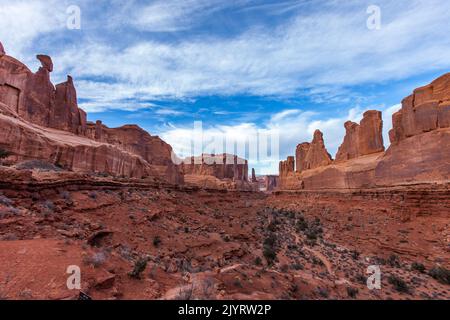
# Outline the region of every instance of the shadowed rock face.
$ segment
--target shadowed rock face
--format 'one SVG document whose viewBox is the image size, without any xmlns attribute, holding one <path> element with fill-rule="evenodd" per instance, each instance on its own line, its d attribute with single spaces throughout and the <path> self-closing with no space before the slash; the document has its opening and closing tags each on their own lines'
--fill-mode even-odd
<svg viewBox="0 0 450 320">
<path fill-rule="evenodd" d="M 182 177 L 177 166 L 172 163 L 172 147 L 135 125 L 129 125 L 114 129 L 109 128 L 99 123 L 95 124 L 86 122 L 86 113 L 78 107 L 76 90 L 72 77 L 68 76 L 67 81 L 55 86 L 50 82 L 50 72 L 54 71 L 51 57 L 44 55 L 36 56 L 42 65 L 36 73 L 31 72 L 22 62 L 4 54 L 3 48 L 0 44 L 0 120 L 1 125 L 0 136 L 0 144 L 13 153 L 9 160 L 16 162 L 33 159 L 45 160 L 75 171 L 86 172 L 96 172 L 133 177 L 159 176 L 175 183 L 182 183 Z"/>
<path fill-rule="evenodd" d="M 305 143 L 299 144 L 296 149 L 296 172 L 300 173 L 301 172 L 305 170 L 306 170 L 307 166 L 306 162 L 305 162 L 307 154 L 310 148 L 310 143 L 306 142 Z"/>
<path fill-rule="evenodd" d="M 295 159 L 293 156 L 289 156 L 286 161 L 281 161 L 279 164 L 279 168 L 280 176 L 285 176 L 289 174 L 294 172 L 295 166 Z"/>
<path fill-rule="evenodd" d="M 252 170 L 252 182 L 255 183 L 258 181 L 256 177 L 255 169 L 253 167 Z"/>
<path fill-rule="evenodd" d="M 383 126 L 382 121 L 382 116 L 381 112 L 372 110 L 364 113 L 363 118 L 360 124 L 349 121 L 345 123 L 346 134 L 344 140 L 337 153 L 336 157 L 336 161 L 344 161 L 356 158 L 362 156 L 384 151 L 382 131 Z"/>
<path fill-rule="evenodd" d="M 391 143 L 395 144 L 409 137 L 432 131 L 437 129 L 450 128 L 450 73 L 442 76 L 426 86 L 414 90 L 413 94 L 409 96 L 402 101 L 402 109 L 393 115 L 393 128 L 390 132 L 390 137 Z"/>
<path fill-rule="evenodd" d="M 3 46 L 1 42 L 0 43 L 0 57 L 4 56 L 6 54 Z"/>
</svg>

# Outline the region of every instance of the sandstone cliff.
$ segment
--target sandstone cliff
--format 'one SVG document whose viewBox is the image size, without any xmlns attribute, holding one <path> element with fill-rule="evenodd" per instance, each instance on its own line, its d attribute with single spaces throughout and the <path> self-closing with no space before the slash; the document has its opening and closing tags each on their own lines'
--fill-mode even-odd
<svg viewBox="0 0 450 320">
<path fill-rule="evenodd" d="M 95 124 L 87 122 L 85 112 L 78 107 L 76 90 L 72 77 L 68 76 L 67 81 L 54 86 L 50 79 L 50 74 L 53 70 L 53 63 L 50 57 L 45 55 L 36 56 L 42 65 L 35 74 L 19 61 L 5 54 L 3 47 L 0 42 L 0 146 L 14 153 L 8 160 L 13 163 L 31 159 L 41 159 L 73 171 L 92 173 L 101 173 L 138 178 L 152 176 L 161 178 L 174 183 L 182 183 L 182 176 L 178 168 L 172 161 L 172 147 L 157 137 L 152 136 L 138 126 L 130 125 L 112 129 L 105 126 L 99 121 Z"/>
<path fill-rule="evenodd" d="M 390 137 L 391 143 L 395 144 L 410 137 L 442 128 L 450 128 L 450 72 L 437 79 L 428 85 L 414 90 L 413 94 L 409 96 L 402 101 L 402 109 L 393 115 L 393 128 L 390 132 Z"/>
<path fill-rule="evenodd" d="M 446 74 L 424 87 L 415 90 L 412 95 L 403 100 L 401 110 L 393 115 L 393 128 L 390 132 L 391 145 L 385 153 L 383 144 L 381 112 L 372 110 L 365 113 L 360 124 L 349 122 L 345 123 L 346 134 L 344 140 L 337 153 L 335 162 L 327 155 L 321 133 L 316 131 L 312 144 L 304 143 L 297 146 L 295 163 L 296 170 L 292 170 L 292 157 L 288 161 L 280 163 L 280 176 L 279 189 L 289 189 L 293 190 L 306 189 L 353 189 L 429 183 L 445 183 L 450 181 L 450 74 Z"/>
<path fill-rule="evenodd" d="M 344 140 L 337 153 L 336 157 L 336 161 L 344 161 L 356 158 L 362 156 L 384 151 L 384 148 L 382 132 L 383 125 L 382 124 L 382 114 L 378 111 L 371 110 L 364 113 L 363 118 L 360 124 L 355 123 L 350 121 L 345 123 L 346 134 Z"/>
</svg>

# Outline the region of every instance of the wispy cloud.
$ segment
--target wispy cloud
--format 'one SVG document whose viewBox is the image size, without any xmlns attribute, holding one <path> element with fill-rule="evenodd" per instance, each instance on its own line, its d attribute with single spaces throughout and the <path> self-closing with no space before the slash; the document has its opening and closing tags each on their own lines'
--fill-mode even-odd
<svg viewBox="0 0 450 320">
<path fill-rule="evenodd" d="M 160 136 L 174 147 L 180 156 L 185 157 L 190 156 L 192 151 L 192 145 L 204 145 L 209 153 L 215 152 L 219 153 L 226 152 L 233 153 L 234 149 L 229 151 L 229 144 L 223 142 L 234 142 L 244 147 L 248 141 L 252 141 L 258 133 L 263 132 L 266 136 L 279 137 L 279 154 L 269 162 L 261 163 L 258 159 L 249 157 L 249 165 L 257 167 L 265 173 L 278 174 L 278 161 L 284 159 L 289 155 L 294 155 L 297 144 L 311 141 L 315 130 L 319 128 L 324 134 L 324 138 L 327 149 L 332 155 L 336 154 L 338 148 L 343 141 L 345 133 L 344 123 L 349 120 L 360 123 L 364 112 L 371 108 L 360 108 L 356 107 L 351 109 L 346 113 L 339 116 L 332 117 L 316 112 L 297 110 L 286 110 L 273 114 L 263 124 L 251 123 L 243 123 L 236 125 L 217 125 L 203 128 L 202 135 L 194 129 L 194 124 L 190 127 L 180 127 L 172 125 L 161 132 Z M 393 113 L 400 109 L 400 104 L 385 108 L 380 108 L 383 113 L 383 132 L 385 147 L 389 146 L 388 132 L 392 127 L 391 117 Z M 238 155 L 244 158 L 248 156 L 248 144 L 247 153 L 243 150 L 238 150 Z"/>
<path fill-rule="evenodd" d="M 383 24 L 381 30 L 371 31 L 366 28 L 367 16 L 364 5 L 332 5 L 327 12 L 316 11 L 301 13 L 295 18 L 273 28 L 262 28 L 250 29 L 235 37 L 227 38 L 213 36 L 198 38 L 180 39 L 174 42 L 160 41 L 148 39 L 133 43 L 127 47 L 89 42 L 65 49 L 54 57 L 58 70 L 69 71 L 77 77 L 86 79 L 107 75 L 113 78 L 117 84 L 106 84 L 112 88 L 121 87 L 112 94 L 122 93 L 123 97 L 145 92 L 149 96 L 160 99 L 166 97 L 176 98 L 212 94 L 230 95 L 235 94 L 247 94 L 263 96 L 286 96 L 309 92 L 318 98 L 343 100 L 351 96 L 351 86 L 396 80 L 450 67 L 450 39 L 447 35 L 450 3 L 432 0 L 402 2 L 403 6 L 382 0 Z M 86 82 L 79 85 L 81 95 L 89 94 Z M 92 86 L 97 86 L 98 81 L 91 79 Z"/>
<path fill-rule="evenodd" d="M 159 0 L 142 7 L 138 10 L 130 14 L 134 18 L 129 20 L 131 24 L 139 29 L 152 32 L 171 32 L 189 29 L 195 25 L 201 24 L 202 19 L 206 18 L 213 13 L 227 8 L 234 7 L 246 2 L 251 2 L 242 0 L 234 1 L 208 0 Z"/>
</svg>

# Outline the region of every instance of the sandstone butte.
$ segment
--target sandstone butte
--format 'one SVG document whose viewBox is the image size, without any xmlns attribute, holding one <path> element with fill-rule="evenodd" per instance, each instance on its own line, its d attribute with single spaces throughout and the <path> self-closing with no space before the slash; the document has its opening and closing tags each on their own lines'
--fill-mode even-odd
<svg viewBox="0 0 450 320">
<path fill-rule="evenodd" d="M 373 110 L 365 112 L 360 124 L 349 121 L 345 123 L 346 134 L 334 160 L 327 152 L 321 131 L 315 131 L 312 143 L 305 142 L 298 145 L 294 157 L 290 156 L 279 164 L 280 189 L 294 190 L 339 189 L 356 189 L 418 184 L 447 183 L 450 179 L 450 72 L 440 77 L 428 85 L 414 90 L 413 94 L 402 100 L 402 109 L 392 116 L 393 129 L 389 133 L 391 144 L 385 152 L 382 133 L 383 124 L 381 112 Z"/>
</svg>

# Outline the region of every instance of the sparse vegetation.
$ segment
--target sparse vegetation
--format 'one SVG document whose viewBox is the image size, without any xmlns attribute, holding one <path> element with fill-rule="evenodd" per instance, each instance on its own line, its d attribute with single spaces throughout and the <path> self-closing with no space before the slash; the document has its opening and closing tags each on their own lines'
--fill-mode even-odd
<svg viewBox="0 0 450 320">
<path fill-rule="evenodd" d="M 426 269 L 425 267 L 422 263 L 414 262 L 413 264 L 412 262 L 411 269 L 417 271 L 421 273 L 424 273 Z"/>
<path fill-rule="evenodd" d="M 317 290 L 319 295 L 324 298 L 326 299 L 329 298 L 329 293 L 327 289 L 325 288 L 318 288 L 318 290 Z"/>
<path fill-rule="evenodd" d="M 263 254 L 266 260 L 268 265 L 272 265 L 273 263 L 276 259 L 277 254 L 275 246 L 276 246 L 276 236 L 274 232 L 269 231 L 269 234 L 265 239 L 263 243 Z"/>
<path fill-rule="evenodd" d="M 141 277 L 142 272 L 144 272 L 147 266 L 148 260 L 147 258 L 139 258 L 135 263 L 132 271 L 127 274 L 132 278 L 136 279 L 140 279 Z"/>
<path fill-rule="evenodd" d="M 359 274 L 355 276 L 355 281 L 363 285 L 366 285 L 367 283 L 367 279 L 363 274 Z"/>
<path fill-rule="evenodd" d="M 269 265 L 272 265 L 277 256 L 277 254 L 274 248 L 272 247 L 265 246 L 263 250 L 263 254 L 266 260 Z"/>
<path fill-rule="evenodd" d="M 155 236 L 153 239 L 153 245 L 154 247 L 158 247 L 161 243 L 162 241 L 159 236 Z"/>
<path fill-rule="evenodd" d="M 401 293 L 404 293 L 408 294 L 410 293 L 410 289 L 406 282 L 402 279 L 399 277 L 395 275 L 390 275 L 388 278 L 388 282 L 392 285 L 395 290 Z"/>
<path fill-rule="evenodd" d="M 353 299 L 357 297 L 357 295 L 359 292 L 360 291 L 356 288 L 352 287 L 347 287 L 347 293 L 349 297 Z"/>
<path fill-rule="evenodd" d="M 296 227 L 298 232 L 300 232 L 304 231 L 308 228 L 308 224 L 305 219 L 304 217 L 300 217 L 297 221 Z"/>
<path fill-rule="evenodd" d="M 399 268 L 401 267 L 400 261 L 398 256 L 394 254 L 390 255 L 387 261 L 388 265 L 392 267 Z"/>
<path fill-rule="evenodd" d="M 30 161 L 25 161 L 17 164 L 15 167 L 19 170 L 31 170 L 50 171 L 54 171 L 58 172 L 63 170 L 61 168 L 55 165 L 45 161 L 41 160 L 28 160 Z"/>
<path fill-rule="evenodd" d="M 298 220 L 297 219 L 296 228 L 297 232 L 303 232 L 307 239 L 307 244 L 311 245 L 315 245 L 316 242 L 318 238 L 322 236 L 323 232 L 323 228 L 322 228 L 320 219 L 317 218 L 312 221 L 308 222 L 303 216 L 300 216 Z"/>
<path fill-rule="evenodd" d="M 450 270 L 447 269 L 443 267 L 434 267 L 429 271 L 429 275 L 436 280 L 443 284 L 450 285 Z"/>
<path fill-rule="evenodd" d="M 84 259 L 84 262 L 85 264 L 94 266 L 94 268 L 98 268 L 104 264 L 107 258 L 107 257 L 106 253 L 102 252 L 97 252 L 91 256 Z"/>
<path fill-rule="evenodd" d="M 11 154 L 10 152 L 4 149 L 0 148 L 0 165 L 2 164 L 2 160 L 8 158 Z"/>
</svg>

